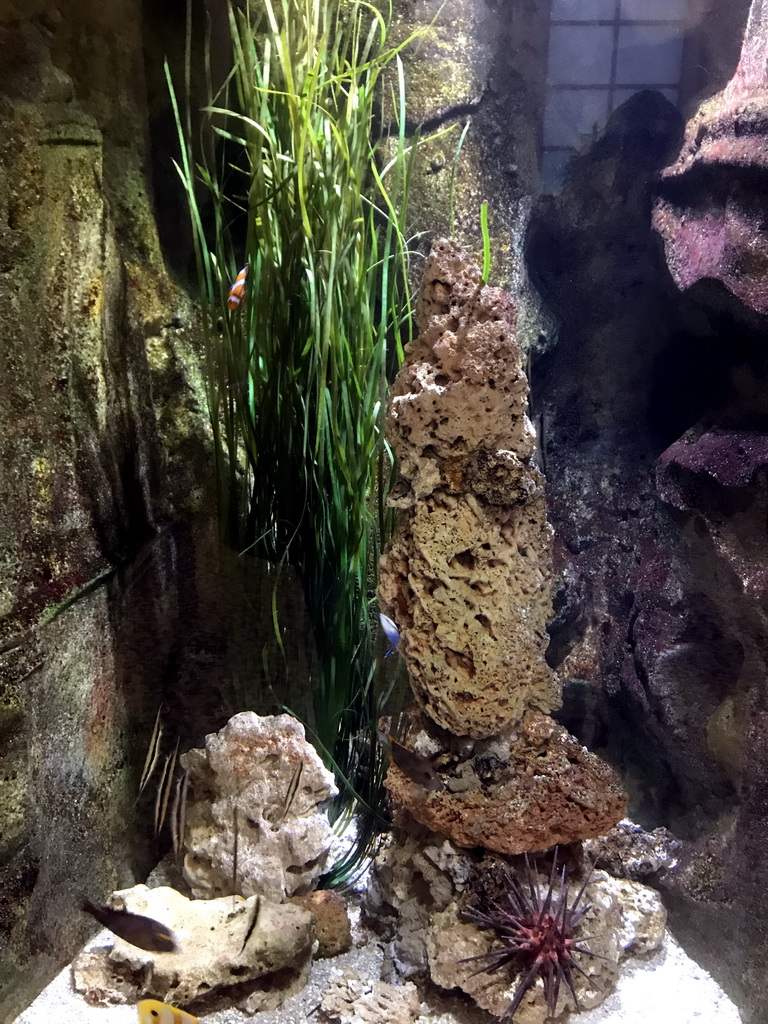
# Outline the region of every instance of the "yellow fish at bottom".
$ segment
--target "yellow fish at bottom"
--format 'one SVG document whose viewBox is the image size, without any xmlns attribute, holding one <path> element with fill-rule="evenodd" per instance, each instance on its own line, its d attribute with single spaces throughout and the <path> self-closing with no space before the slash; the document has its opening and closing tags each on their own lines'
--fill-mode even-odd
<svg viewBox="0 0 768 1024">
<path fill-rule="evenodd" d="M 156 1000 L 147 999 L 138 1002 L 138 1014 L 140 1024 L 198 1024 L 197 1018 L 189 1013 L 181 1009 Z"/>
</svg>

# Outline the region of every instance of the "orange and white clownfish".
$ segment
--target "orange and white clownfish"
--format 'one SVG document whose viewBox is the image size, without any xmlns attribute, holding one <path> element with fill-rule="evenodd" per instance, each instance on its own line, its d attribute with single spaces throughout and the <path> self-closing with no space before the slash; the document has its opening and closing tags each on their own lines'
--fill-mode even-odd
<svg viewBox="0 0 768 1024">
<path fill-rule="evenodd" d="M 147 999 L 138 1002 L 138 1015 L 140 1024 L 198 1024 L 198 1019 L 191 1014 L 181 1009 L 156 1000 Z"/>
<path fill-rule="evenodd" d="M 230 310 L 235 310 L 240 304 L 244 296 L 246 280 L 250 264 L 246 263 L 242 270 L 238 274 L 228 293 L 227 305 Z"/>
</svg>

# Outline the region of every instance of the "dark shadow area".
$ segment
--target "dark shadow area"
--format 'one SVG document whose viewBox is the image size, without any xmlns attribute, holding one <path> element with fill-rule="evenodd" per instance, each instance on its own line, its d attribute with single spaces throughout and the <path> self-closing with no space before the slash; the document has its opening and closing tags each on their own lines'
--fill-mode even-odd
<svg viewBox="0 0 768 1024">
<path fill-rule="evenodd" d="M 765 171 L 724 164 L 660 180 L 660 171 L 675 158 L 681 141 L 681 119 L 664 99 L 646 92 L 616 111 L 602 138 L 572 163 L 561 195 L 541 201 L 533 212 L 525 250 L 531 278 L 558 324 L 558 335 L 532 359 L 532 412 L 545 469 L 559 580 L 547 659 L 565 682 L 560 723 L 620 771 L 629 794 L 629 815 L 648 828 L 665 825 L 684 841 L 680 865 L 662 883 L 673 929 L 686 946 L 759 1021 L 765 1000 L 745 979 L 760 978 L 768 900 L 750 876 L 767 818 L 765 751 L 768 581 L 768 367 L 762 285 L 762 236 L 768 217 Z M 681 292 L 674 280 L 696 277 L 703 254 L 732 286 L 743 270 L 755 285 L 738 296 L 721 281 L 705 275 Z M 665 242 L 673 254 L 651 228 L 655 202 L 666 203 Z M 679 236 L 689 212 L 700 219 L 701 231 Z"/>
</svg>

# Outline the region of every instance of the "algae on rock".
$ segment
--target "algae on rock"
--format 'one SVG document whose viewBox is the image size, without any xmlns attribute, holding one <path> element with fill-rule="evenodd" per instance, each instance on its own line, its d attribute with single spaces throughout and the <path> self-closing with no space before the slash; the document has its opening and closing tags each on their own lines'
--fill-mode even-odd
<svg viewBox="0 0 768 1024">
<path fill-rule="evenodd" d="M 0 868 L 0 894 L 15 910 L 0 921 L 0 986 L 8 976 L 11 991 L 0 1012 L 12 1014 L 73 953 L 88 924 L 73 912 L 85 889 L 96 893 L 130 881 L 145 857 L 148 836 L 132 828 L 137 738 L 156 711 L 158 690 L 172 655 L 176 590 L 161 594 L 169 579 L 162 554 L 128 597 L 119 592 L 126 577 L 118 568 L 154 537 L 181 511 L 205 508 L 204 463 L 207 427 L 198 403 L 195 333 L 187 300 L 168 276 L 158 243 L 146 170 L 146 121 L 141 4 L 134 0 L 105 4 L 20 5 L 0 2 L 0 224 L 0 375 L 0 462 L 0 661 L 5 699 L 14 711 L 0 757 L 6 798 L 0 804 L 0 828 L 7 857 Z M 79 591 L 111 569 L 102 587 Z M 80 591 L 81 596 L 54 618 L 51 613 Z M 141 657 L 142 642 L 153 654 Z"/>
</svg>

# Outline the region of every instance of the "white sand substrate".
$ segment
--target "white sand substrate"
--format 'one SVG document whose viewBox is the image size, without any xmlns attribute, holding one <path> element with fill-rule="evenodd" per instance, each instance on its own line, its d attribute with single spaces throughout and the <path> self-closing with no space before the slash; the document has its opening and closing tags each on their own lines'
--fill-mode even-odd
<svg viewBox="0 0 768 1024">
<path fill-rule="evenodd" d="M 736 1007 L 709 975 L 685 953 L 669 932 L 662 948 L 647 959 L 629 959 L 623 965 L 617 987 L 604 1003 L 594 1009 L 567 1017 L 567 1024 L 741 1024 L 741 1017 Z M 220 1011 L 201 1018 L 202 1024 L 243 1024 L 247 1019 L 259 1024 L 310 1024 L 317 1019 L 316 1012 L 324 989 L 345 968 L 355 969 L 367 978 L 379 979 L 383 957 L 382 950 L 375 937 L 356 929 L 357 944 L 351 951 L 336 958 L 314 962 L 309 983 L 301 993 L 287 1001 L 279 1011 L 264 1011 L 249 1018 L 235 1010 Z M 136 1024 L 137 1014 L 134 1006 L 91 1007 L 74 991 L 71 982 L 71 968 L 67 966 L 13 1024 L 39 1024 L 44 1021 L 60 1024 Z M 496 1019 L 451 996 L 433 995 L 422 1004 L 422 1014 L 416 1024 L 492 1024 Z M 109 932 L 102 932 L 88 946 L 110 943 Z"/>
</svg>

